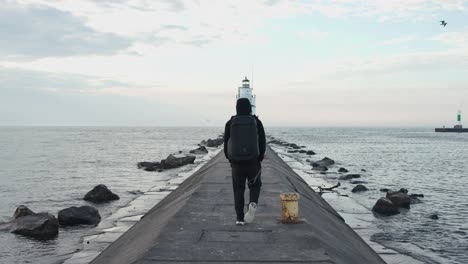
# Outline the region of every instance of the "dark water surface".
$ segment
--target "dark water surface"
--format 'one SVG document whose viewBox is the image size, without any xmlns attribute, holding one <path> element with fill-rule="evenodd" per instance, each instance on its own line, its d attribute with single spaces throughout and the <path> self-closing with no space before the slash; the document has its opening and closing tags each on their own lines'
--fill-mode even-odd
<svg viewBox="0 0 468 264">
<path fill-rule="evenodd" d="M 129 191 L 145 191 L 156 185 L 158 181 L 167 180 L 166 175 L 136 169 L 136 163 L 140 161 L 157 161 L 166 158 L 168 154 L 194 149 L 201 140 L 215 137 L 223 131 L 219 128 L 136 128 L 74 127 L 0 127 L 0 221 L 7 221 L 18 205 L 23 204 L 36 212 L 46 211 L 56 215 L 59 210 L 72 206 L 79 206 L 89 204 L 81 200 L 83 196 L 96 185 L 103 183 L 120 196 L 120 200 L 110 203 L 96 206 L 104 219 L 137 197 Z M 45 242 L 32 240 L 0 230 L 0 263 L 62 263 L 72 253 L 82 248 L 81 242 L 83 234 L 94 231 L 89 227 L 61 229 L 57 239 Z"/>
<path fill-rule="evenodd" d="M 370 191 L 356 195 L 350 192 L 352 185 L 344 181 L 342 189 L 347 188 L 350 197 L 370 209 L 378 198 L 385 195 L 378 189 L 383 188 L 397 189 L 405 187 L 411 193 L 424 193 L 423 203 L 412 205 L 411 209 L 391 217 L 377 217 L 373 220 L 375 229 L 372 240 L 429 263 L 468 263 L 468 148 L 468 134 L 434 133 L 432 129 L 364 128 L 266 128 L 267 134 L 304 146 L 318 153 L 311 159 L 320 159 L 327 155 L 338 163 L 330 169 L 330 173 L 320 176 L 332 183 L 336 183 L 336 170 L 340 167 L 345 167 L 352 173 L 360 173 Z M 168 128 L 24 127 L 0 127 L 0 221 L 7 221 L 19 204 L 25 204 L 36 212 L 47 211 L 54 214 L 67 207 L 88 204 L 80 198 L 96 184 L 104 183 L 121 197 L 119 201 L 97 206 L 104 219 L 136 198 L 130 191 L 140 190 L 144 192 L 170 176 L 136 169 L 136 163 L 143 160 L 152 161 L 161 160 L 171 153 L 193 149 L 202 139 L 213 138 L 222 132 L 222 128 Z M 61 263 L 74 252 L 82 248 L 82 237 L 94 228 L 79 227 L 61 230 L 58 238 L 49 242 L 35 241 L 0 230 L 0 263 Z M 430 214 L 439 214 L 439 220 L 429 219 Z M 299 159 L 311 158 L 297 154 Z"/>
<path fill-rule="evenodd" d="M 468 194 L 466 190 L 468 185 L 468 133 L 434 133 L 432 129 L 407 128 L 403 129 L 393 128 L 275 128 L 267 130 L 271 135 L 300 145 L 304 145 L 318 153 L 313 160 L 328 156 L 338 163 L 329 169 L 329 173 L 321 176 L 331 183 L 337 183 L 337 169 L 344 166 L 351 173 L 359 173 L 370 190 L 364 193 L 351 193 L 352 184 L 342 181 L 344 188 L 348 188 L 348 195 L 361 204 L 370 209 L 379 197 L 386 195 L 378 189 L 387 188 L 395 190 L 406 188 L 412 193 L 423 194 L 422 203 L 412 205 L 410 210 L 402 210 L 401 214 L 389 217 L 375 217 L 374 223 L 376 228 L 372 240 L 428 263 L 468 263 Z M 433 213 L 439 216 L 438 220 L 429 219 Z M 366 172 L 360 170 L 365 168 Z"/>
</svg>

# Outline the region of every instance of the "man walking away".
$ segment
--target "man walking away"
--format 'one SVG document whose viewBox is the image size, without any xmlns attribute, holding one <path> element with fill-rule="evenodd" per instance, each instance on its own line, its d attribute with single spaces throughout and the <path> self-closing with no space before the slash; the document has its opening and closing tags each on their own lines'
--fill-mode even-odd
<svg viewBox="0 0 468 264">
<path fill-rule="evenodd" d="M 224 140 L 224 151 L 226 158 L 230 161 L 232 169 L 232 177 L 235 205 L 235 209 L 237 217 L 236 225 L 243 225 L 246 223 L 251 223 L 254 219 L 260 193 L 261 184 L 261 162 L 263 159 L 266 148 L 266 142 L 264 128 L 262 123 L 257 116 L 251 114 L 252 110 L 250 102 L 247 98 L 241 98 L 237 100 L 236 109 L 237 115 L 233 116 L 225 125 Z M 244 196 L 246 181 L 250 191 L 248 210 L 244 216 Z"/>
</svg>

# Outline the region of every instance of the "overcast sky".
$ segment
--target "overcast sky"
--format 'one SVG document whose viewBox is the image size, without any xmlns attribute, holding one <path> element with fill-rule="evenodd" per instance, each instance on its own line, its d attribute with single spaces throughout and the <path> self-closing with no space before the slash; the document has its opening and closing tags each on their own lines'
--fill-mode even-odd
<svg viewBox="0 0 468 264">
<path fill-rule="evenodd" d="M 318 0 L 302 1 L 265 0 L 261 1 L 147 0 L 0 0 L 0 125 L 104 125 L 168 126 L 177 125 L 221 126 L 235 111 L 235 95 L 244 75 L 253 80 L 254 92 L 257 96 L 257 112 L 266 126 L 438 126 L 455 124 L 457 110 L 463 110 L 468 117 L 468 1 L 456 0 Z M 446 27 L 440 26 L 440 19 L 448 23 Z"/>
</svg>

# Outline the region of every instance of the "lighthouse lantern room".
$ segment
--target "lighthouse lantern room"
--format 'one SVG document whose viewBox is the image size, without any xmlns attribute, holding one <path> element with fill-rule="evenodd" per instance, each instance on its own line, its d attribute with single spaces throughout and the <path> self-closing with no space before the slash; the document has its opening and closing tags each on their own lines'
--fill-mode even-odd
<svg viewBox="0 0 468 264">
<path fill-rule="evenodd" d="M 245 98 L 249 99 L 250 102 L 252 107 L 252 115 L 255 115 L 256 113 L 256 97 L 252 92 L 253 88 L 251 87 L 250 86 L 250 81 L 249 81 L 246 76 L 245 78 L 242 82 L 242 86 L 238 88 L 238 92 L 236 98 L 237 101 L 240 98 Z"/>
</svg>

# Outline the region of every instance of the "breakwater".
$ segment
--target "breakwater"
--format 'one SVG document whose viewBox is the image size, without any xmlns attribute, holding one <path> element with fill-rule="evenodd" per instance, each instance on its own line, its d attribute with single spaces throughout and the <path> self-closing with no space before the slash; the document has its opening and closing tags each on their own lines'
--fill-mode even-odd
<svg viewBox="0 0 468 264">
<path fill-rule="evenodd" d="M 142 219 L 96 257 L 91 263 L 183 263 L 192 262 L 203 263 L 222 262 L 254 263 L 264 262 L 271 263 L 385 263 L 377 253 L 371 248 L 345 223 L 343 219 L 331 206 L 309 187 L 307 183 L 279 158 L 272 150 L 268 149 L 263 165 L 263 186 L 255 223 L 244 226 L 235 226 L 230 167 L 224 156 L 220 153 L 190 177 L 146 214 Z M 288 225 L 281 224 L 279 196 L 281 192 L 296 192 L 300 194 L 300 220 L 298 224 Z"/>
</svg>

